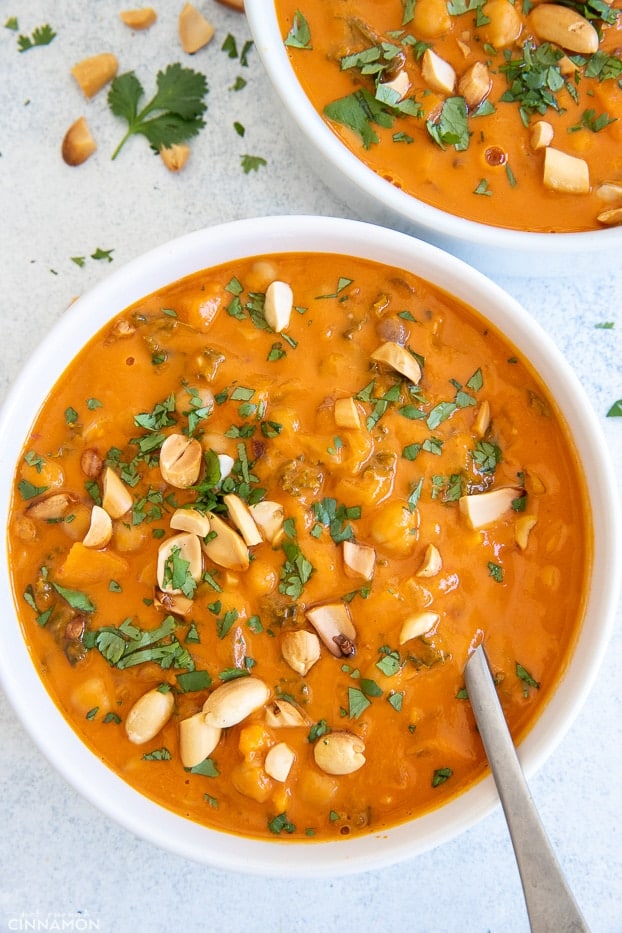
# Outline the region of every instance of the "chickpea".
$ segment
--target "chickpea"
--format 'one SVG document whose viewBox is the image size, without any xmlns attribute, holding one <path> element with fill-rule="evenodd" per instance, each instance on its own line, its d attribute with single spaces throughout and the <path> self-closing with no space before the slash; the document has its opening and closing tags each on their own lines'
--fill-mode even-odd
<svg viewBox="0 0 622 933">
<path fill-rule="evenodd" d="M 507 0 L 489 0 L 482 8 L 482 12 L 489 22 L 479 28 L 479 35 L 483 41 L 490 44 L 496 49 L 503 49 L 513 44 L 519 38 L 522 28 L 522 22 L 519 14 L 513 5 Z"/>
<path fill-rule="evenodd" d="M 386 504 L 383 508 L 379 509 L 373 520 L 371 535 L 375 543 L 392 557 L 401 558 L 408 556 L 413 550 L 417 542 L 418 536 L 418 518 L 416 512 L 411 512 L 401 501 L 393 501 Z"/>
<path fill-rule="evenodd" d="M 450 31 L 452 24 L 452 20 L 448 12 L 445 0 L 418 0 L 415 5 L 412 23 L 412 28 L 415 34 L 423 39 L 427 39 L 439 37 Z"/>
</svg>

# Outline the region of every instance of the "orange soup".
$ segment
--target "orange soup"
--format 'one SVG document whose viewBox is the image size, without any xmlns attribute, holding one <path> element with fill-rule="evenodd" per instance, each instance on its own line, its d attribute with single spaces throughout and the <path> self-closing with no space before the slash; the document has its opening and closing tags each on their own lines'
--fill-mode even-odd
<svg viewBox="0 0 622 933">
<path fill-rule="evenodd" d="M 118 316 L 84 347 L 54 388 L 29 432 L 17 469 L 8 534 L 16 605 L 33 662 L 58 708 L 97 757 L 141 793 L 193 821 L 242 835 L 318 840 L 382 831 L 440 806 L 481 778 L 486 762 L 464 687 L 463 670 L 470 648 L 484 639 L 506 715 L 516 740 L 533 724 L 563 672 L 580 626 L 593 546 L 584 482 L 570 438 L 553 400 L 526 360 L 476 312 L 409 273 L 350 256 L 294 253 L 242 260 L 194 274 L 141 300 Z"/>
<path fill-rule="evenodd" d="M 346 146 L 374 172 L 425 203 L 467 219 L 504 228 L 535 232 L 574 232 L 598 229 L 622 223 L 622 79 L 620 1 L 562 4 L 495 0 L 345 0 L 335 3 L 274 0 L 291 65 L 311 103 Z"/>
</svg>

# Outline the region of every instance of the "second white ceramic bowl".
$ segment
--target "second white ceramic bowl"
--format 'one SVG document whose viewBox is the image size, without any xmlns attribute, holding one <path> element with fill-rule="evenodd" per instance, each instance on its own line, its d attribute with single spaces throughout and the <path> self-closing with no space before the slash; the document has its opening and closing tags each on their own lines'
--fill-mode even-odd
<svg viewBox="0 0 622 933">
<path fill-rule="evenodd" d="M 592 274 L 603 268 L 603 263 L 616 262 L 622 250 L 622 226 L 589 232 L 560 234 L 529 233 L 476 223 L 430 206 L 396 187 L 369 168 L 339 140 L 315 109 L 299 83 L 290 63 L 279 26 L 273 0 L 245 0 L 245 9 L 255 44 L 279 102 L 291 140 L 297 151 L 338 198 L 361 219 L 413 234 L 454 254 L 490 276 L 572 276 Z"/>
</svg>

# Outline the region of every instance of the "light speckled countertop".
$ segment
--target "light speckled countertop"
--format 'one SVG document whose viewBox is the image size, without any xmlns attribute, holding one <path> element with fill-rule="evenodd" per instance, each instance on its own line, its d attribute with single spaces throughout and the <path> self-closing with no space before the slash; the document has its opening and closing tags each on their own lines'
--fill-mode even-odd
<svg viewBox="0 0 622 933">
<path fill-rule="evenodd" d="M 179 176 L 169 174 L 140 137 L 131 140 L 115 163 L 109 157 L 122 134 L 122 124 L 108 112 L 104 93 L 86 103 L 68 72 L 75 61 L 106 49 L 118 54 L 121 71 L 134 69 L 150 96 L 157 70 L 183 58 L 175 33 L 180 3 L 160 3 L 158 24 L 145 33 L 132 33 L 117 19 L 123 3 L 102 0 L 95 3 L 0 0 L 0 121 L 1 299 L 0 400 L 30 353 L 70 303 L 113 269 L 168 239 L 216 222 L 266 214 L 313 213 L 346 216 L 350 214 L 298 160 L 284 133 L 276 103 L 254 50 L 246 67 L 221 49 L 227 34 L 235 36 L 239 51 L 250 36 L 245 18 L 209 0 L 197 4 L 218 27 L 214 42 L 185 63 L 206 73 L 209 85 L 207 125 L 192 147 L 191 160 Z M 0 929 L 92 929 L 138 933 L 170 930 L 295 931 L 420 931 L 424 933 L 519 933 L 528 929 L 516 866 L 500 808 L 454 841 L 391 869 L 329 881 L 278 881 L 226 874 L 164 853 L 113 824 L 76 794 L 45 761 L 0 693 Z M 594 932 L 622 931 L 622 697 L 619 672 L 622 635 L 619 621 L 597 684 L 571 731 L 531 783 L 532 793 L 576 896 Z M 540 281 L 520 276 L 500 281 L 550 333 L 578 374 L 608 441 L 617 475 L 622 477 L 622 420 L 604 417 L 613 402 L 622 397 L 622 270 L 595 267 L 593 277 Z M 81 168 L 67 168 L 60 158 L 60 142 L 67 128 L 79 115 L 86 115 L 99 144 L 98 152 Z M 17 53 L 17 34 L 3 25 L 17 16 L 21 34 L 49 21 L 58 34 L 51 45 Z M 264 157 L 268 165 L 246 175 L 240 166 L 243 153 Z M 98 249 L 111 251 L 114 267 L 89 257 Z M 238 75 L 248 82 L 242 91 L 231 90 Z M 243 138 L 233 128 L 236 120 L 246 128 Z M 87 257 L 82 268 L 71 261 L 77 255 Z"/>
</svg>

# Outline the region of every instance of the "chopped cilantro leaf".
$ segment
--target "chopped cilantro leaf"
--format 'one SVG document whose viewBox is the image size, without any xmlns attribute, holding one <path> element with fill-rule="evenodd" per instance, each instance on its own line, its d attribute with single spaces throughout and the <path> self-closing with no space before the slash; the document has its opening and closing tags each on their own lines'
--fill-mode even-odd
<svg viewBox="0 0 622 933">
<path fill-rule="evenodd" d="M 245 154 L 241 156 L 241 162 L 242 168 L 245 174 L 248 174 L 252 171 L 258 172 L 259 168 L 267 165 L 267 160 L 262 157 Z"/>
<path fill-rule="evenodd" d="M 34 29 L 31 36 L 19 35 L 18 40 L 18 51 L 21 53 L 37 46 L 42 46 L 49 45 L 57 35 L 49 24 L 45 24 Z M 17 29 L 17 19 L 14 20 L 15 25 L 4 27 L 6 28 Z"/>
<path fill-rule="evenodd" d="M 445 767 L 445 768 L 436 769 L 433 774 L 432 781 L 432 786 L 437 787 L 446 782 L 453 774 L 452 768 Z"/>
<path fill-rule="evenodd" d="M 311 35 L 310 29 L 307 20 L 298 9 L 294 14 L 292 21 L 292 25 L 284 42 L 286 46 L 293 48 L 305 50 L 312 50 Z"/>
</svg>

